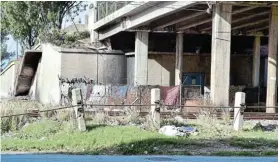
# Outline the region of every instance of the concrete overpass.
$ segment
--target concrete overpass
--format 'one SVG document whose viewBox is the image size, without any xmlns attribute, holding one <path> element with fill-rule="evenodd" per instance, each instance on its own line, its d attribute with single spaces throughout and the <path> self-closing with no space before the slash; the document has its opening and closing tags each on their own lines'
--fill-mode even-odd
<svg viewBox="0 0 278 162">
<path fill-rule="evenodd" d="M 177 33 L 176 46 L 176 59 L 175 82 L 178 86 L 181 82 L 181 78 L 183 42 L 183 35 L 188 34 L 210 34 L 212 38 L 211 51 L 211 99 L 214 104 L 220 106 L 228 106 L 229 95 L 230 61 L 231 35 L 255 36 L 253 60 L 253 86 L 258 86 L 259 82 L 260 52 L 260 37 L 269 36 L 268 55 L 268 68 L 267 97 L 266 106 L 276 106 L 277 86 L 277 64 L 278 28 L 278 6 L 277 2 L 206 2 L 184 1 L 174 1 L 168 2 L 160 1 L 147 2 L 132 2 L 100 20 L 96 19 L 97 10 L 94 6 L 89 19 L 89 29 L 91 32 L 92 42 L 109 40 L 110 37 L 124 31 L 129 32 L 136 32 L 135 49 L 135 76 L 134 83 L 142 85 L 146 84 L 147 71 L 148 45 L 148 40 L 149 32 L 170 33 L 168 32 Z M 274 109 L 267 109 L 268 114 L 276 111 Z"/>
</svg>

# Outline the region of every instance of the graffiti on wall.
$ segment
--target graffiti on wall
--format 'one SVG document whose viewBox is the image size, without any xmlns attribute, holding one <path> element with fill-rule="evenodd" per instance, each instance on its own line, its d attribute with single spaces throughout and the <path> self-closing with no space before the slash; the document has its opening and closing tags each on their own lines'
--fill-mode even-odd
<svg viewBox="0 0 278 162">
<path fill-rule="evenodd" d="M 83 99 L 83 103 L 95 105 L 125 105 L 140 104 L 147 105 L 151 104 L 151 88 L 161 88 L 161 97 L 162 103 L 170 104 L 174 105 L 178 103 L 179 99 L 179 92 L 178 87 L 173 87 L 151 86 L 142 86 L 120 85 L 97 85 L 94 81 L 87 78 L 75 78 L 71 79 L 59 77 L 61 97 L 60 102 L 61 105 L 71 105 L 71 100 L 72 96 L 71 91 L 75 88 L 80 88 L 82 93 Z M 148 111 L 150 107 L 146 106 L 144 107 L 140 107 L 140 111 Z M 95 106 L 94 106 L 94 108 L 104 108 Z"/>
<path fill-rule="evenodd" d="M 61 95 L 60 104 L 63 105 L 70 105 L 71 103 L 71 93 L 72 89 L 76 88 L 80 88 L 81 90 L 83 99 L 86 100 L 90 94 L 92 90 L 91 89 L 93 88 L 91 88 L 95 83 L 95 81 L 91 79 L 85 77 L 83 78 L 73 78 L 71 79 L 67 78 L 63 78 L 59 76 L 58 75 Z"/>
</svg>

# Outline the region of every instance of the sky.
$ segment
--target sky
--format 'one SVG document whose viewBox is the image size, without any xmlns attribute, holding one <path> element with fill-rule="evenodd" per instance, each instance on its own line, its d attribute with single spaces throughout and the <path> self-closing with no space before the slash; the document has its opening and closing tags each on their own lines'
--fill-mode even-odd
<svg viewBox="0 0 278 162">
<path fill-rule="evenodd" d="M 85 15 L 88 15 L 89 14 L 89 10 L 87 7 L 87 10 L 79 13 L 80 14 L 76 17 L 75 17 L 72 23 L 72 21 L 65 22 L 67 21 L 65 20 L 69 18 L 69 16 L 66 16 L 63 21 L 62 28 L 65 28 L 71 25 L 73 25 L 73 23 L 74 22 L 74 23 L 78 24 L 80 20 L 81 22 L 81 24 L 85 24 Z M 10 52 L 16 52 L 17 50 L 17 43 L 13 38 L 11 35 L 8 36 L 9 40 L 7 42 L 7 51 Z M 23 53 L 23 52 L 19 44 L 18 45 L 18 53 L 20 57 Z M 17 59 L 16 58 L 16 56 L 12 57 L 11 56 L 10 61 Z M 8 64 L 8 60 L 6 60 L 5 59 L 4 64 L 5 62 L 4 67 Z M 90 2 L 85 2 L 88 3 L 92 3 Z"/>
</svg>

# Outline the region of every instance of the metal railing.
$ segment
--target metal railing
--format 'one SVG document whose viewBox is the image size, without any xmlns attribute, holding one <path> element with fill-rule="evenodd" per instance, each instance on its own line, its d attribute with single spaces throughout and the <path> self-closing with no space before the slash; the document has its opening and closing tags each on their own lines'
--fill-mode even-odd
<svg viewBox="0 0 278 162">
<path fill-rule="evenodd" d="M 97 13 L 98 17 L 97 15 L 97 21 L 101 19 L 118 10 L 128 4 L 132 2 L 133 1 L 98 1 L 97 4 L 97 11 L 98 9 Z"/>
</svg>

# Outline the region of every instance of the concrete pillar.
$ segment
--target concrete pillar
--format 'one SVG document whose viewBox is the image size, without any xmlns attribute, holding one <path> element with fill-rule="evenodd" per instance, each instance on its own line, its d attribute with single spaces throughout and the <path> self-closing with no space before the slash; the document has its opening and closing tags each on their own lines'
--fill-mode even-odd
<svg viewBox="0 0 278 162">
<path fill-rule="evenodd" d="M 158 88 L 153 88 L 155 89 L 151 89 L 151 104 L 152 104 L 151 108 L 151 112 L 153 125 L 155 129 L 159 129 L 160 127 L 160 107 L 159 110 L 155 108 L 157 108 L 158 107 L 154 105 L 158 105 L 156 104 L 159 103 L 160 99 L 160 89 Z"/>
<path fill-rule="evenodd" d="M 260 36 L 256 36 L 254 40 L 253 58 L 253 64 L 252 79 L 252 83 L 253 87 L 257 87 L 259 86 L 260 70 L 260 50 L 261 38 Z"/>
<path fill-rule="evenodd" d="M 245 96 L 246 96 L 244 92 L 236 92 L 235 96 L 234 113 L 234 130 L 238 131 L 242 129 L 243 125 L 243 110 L 241 110 L 243 104 L 244 106 L 245 104 Z"/>
<path fill-rule="evenodd" d="M 81 131 L 86 131 L 85 117 L 84 114 L 83 102 L 82 93 L 80 88 L 77 88 L 72 90 L 72 104 L 74 107 L 75 115 L 77 122 L 78 129 Z"/>
<path fill-rule="evenodd" d="M 147 32 L 136 32 L 135 49 L 135 64 L 134 81 L 134 85 L 146 85 L 148 84 L 148 80 L 147 76 L 148 72 L 148 37 L 149 33 Z"/>
<path fill-rule="evenodd" d="M 228 4 L 219 3 L 215 5 L 213 12 L 212 29 L 212 37 L 211 60 L 211 97 L 212 103 L 216 106 L 229 106 L 229 97 L 230 63 L 230 57 L 231 35 L 231 25 L 232 5 Z"/>
<path fill-rule="evenodd" d="M 271 9 L 270 22 L 269 29 L 269 33 L 268 52 L 268 61 L 267 80 L 267 89 L 266 106 L 269 107 L 273 107 L 276 105 L 277 91 L 277 58 L 278 38 L 278 6 L 272 6 Z M 266 113 L 274 113 L 276 112 L 275 108 L 267 108 L 266 111 Z"/>
<path fill-rule="evenodd" d="M 182 84 L 182 77 L 183 61 L 183 33 L 178 33 L 176 39 L 176 56 L 175 73 L 175 84 L 176 86 Z"/>
<path fill-rule="evenodd" d="M 97 5 L 97 1 L 92 1 L 93 8 L 91 9 L 90 14 L 88 25 L 88 28 L 90 32 L 90 36 L 91 42 L 97 42 L 98 40 L 98 34 L 97 32 L 93 30 L 94 23 L 98 22 L 97 21 L 98 12 Z"/>
</svg>

